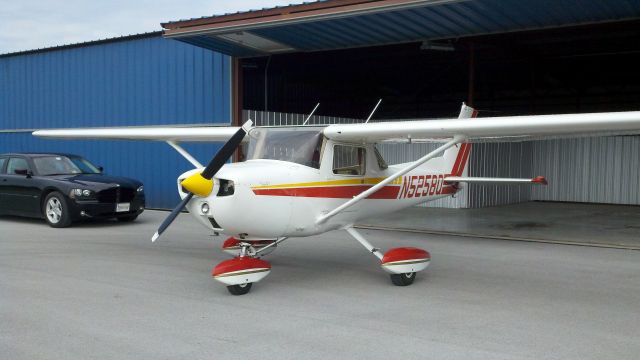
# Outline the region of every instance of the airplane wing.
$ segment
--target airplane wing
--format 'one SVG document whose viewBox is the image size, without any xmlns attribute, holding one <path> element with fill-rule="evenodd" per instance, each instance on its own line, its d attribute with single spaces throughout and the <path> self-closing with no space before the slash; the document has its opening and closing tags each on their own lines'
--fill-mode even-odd
<svg viewBox="0 0 640 360">
<path fill-rule="evenodd" d="M 238 131 L 239 127 L 219 126 L 200 126 L 198 127 L 144 127 L 95 128 L 73 129 L 38 130 L 33 132 L 34 136 L 46 138 L 85 139 L 128 140 L 147 140 L 181 142 L 223 142 L 228 140 Z"/>
<path fill-rule="evenodd" d="M 469 119 L 448 119 L 400 121 L 359 124 L 331 125 L 324 130 L 324 135 L 331 139 L 341 141 L 374 142 L 389 140 L 403 141 L 421 139 L 432 139 L 436 141 L 462 135 L 469 141 L 480 141 L 490 139 L 496 139 L 502 141 L 527 140 L 539 137 L 566 137 L 598 135 L 635 134 L 640 133 L 640 110 L 631 112 L 620 112 L 522 116 L 492 117 Z"/>
</svg>

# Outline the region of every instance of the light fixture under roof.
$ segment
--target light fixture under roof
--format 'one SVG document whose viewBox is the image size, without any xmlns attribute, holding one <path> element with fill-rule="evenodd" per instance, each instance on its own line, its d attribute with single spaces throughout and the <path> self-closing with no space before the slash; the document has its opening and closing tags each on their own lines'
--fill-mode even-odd
<svg viewBox="0 0 640 360">
<path fill-rule="evenodd" d="M 213 36 L 246 47 L 269 53 L 276 53 L 294 51 L 295 49 L 289 46 L 245 31 L 237 32 L 217 35 Z"/>
</svg>

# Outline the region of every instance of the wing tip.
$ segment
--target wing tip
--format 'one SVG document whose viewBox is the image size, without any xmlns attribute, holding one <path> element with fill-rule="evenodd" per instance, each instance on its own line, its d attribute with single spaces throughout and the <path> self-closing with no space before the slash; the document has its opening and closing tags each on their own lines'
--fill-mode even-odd
<svg viewBox="0 0 640 360">
<path fill-rule="evenodd" d="M 548 183 L 547 179 L 543 176 L 537 176 L 531 180 L 532 183 L 544 185 L 548 185 Z"/>
</svg>

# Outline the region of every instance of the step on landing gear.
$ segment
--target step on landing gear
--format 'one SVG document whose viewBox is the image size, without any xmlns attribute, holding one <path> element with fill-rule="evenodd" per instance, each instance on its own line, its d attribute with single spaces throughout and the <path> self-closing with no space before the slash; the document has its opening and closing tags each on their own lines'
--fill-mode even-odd
<svg viewBox="0 0 640 360">
<path fill-rule="evenodd" d="M 378 248 L 374 248 L 362 235 L 352 228 L 347 228 L 346 231 L 362 244 L 370 252 L 380 259 L 382 268 L 390 274 L 391 282 L 397 286 L 406 286 L 410 285 L 414 282 L 417 272 L 421 271 L 427 268 L 430 263 L 431 257 L 427 251 L 419 248 L 410 247 L 392 248 L 383 255 Z"/>
</svg>

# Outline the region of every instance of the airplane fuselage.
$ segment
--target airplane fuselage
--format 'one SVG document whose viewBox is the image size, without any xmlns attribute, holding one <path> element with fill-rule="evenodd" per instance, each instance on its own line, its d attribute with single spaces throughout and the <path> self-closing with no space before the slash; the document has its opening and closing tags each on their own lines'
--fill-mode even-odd
<svg viewBox="0 0 640 360">
<path fill-rule="evenodd" d="M 349 226 L 365 218 L 376 216 L 455 194 L 459 189 L 458 184 L 451 184 L 444 181 L 445 176 L 450 174 L 451 168 L 445 171 L 447 165 L 442 158 L 436 158 L 402 176 L 397 178 L 369 197 L 324 222 L 317 222 L 320 217 L 390 176 L 406 164 L 385 167 L 377 160 L 372 145 L 362 145 L 366 150 L 366 170 L 360 175 L 336 174 L 331 144 L 324 148 L 323 160 L 317 168 L 286 161 L 261 159 L 225 165 L 217 174 L 214 191 L 206 198 L 195 197 L 187 206 L 191 214 L 207 227 L 239 238 L 252 239 L 273 239 L 281 237 L 298 237 L 309 236 Z M 233 181 L 233 194 L 219 191 L 221 179 Z M 192 174 L 200 168 L 181 175 L 178 181 Z M 208 210 L 205 214 L 202 210 L 206 202 Z M 178 184 L 181 197 L 186 195 Z"/>
</svg>

